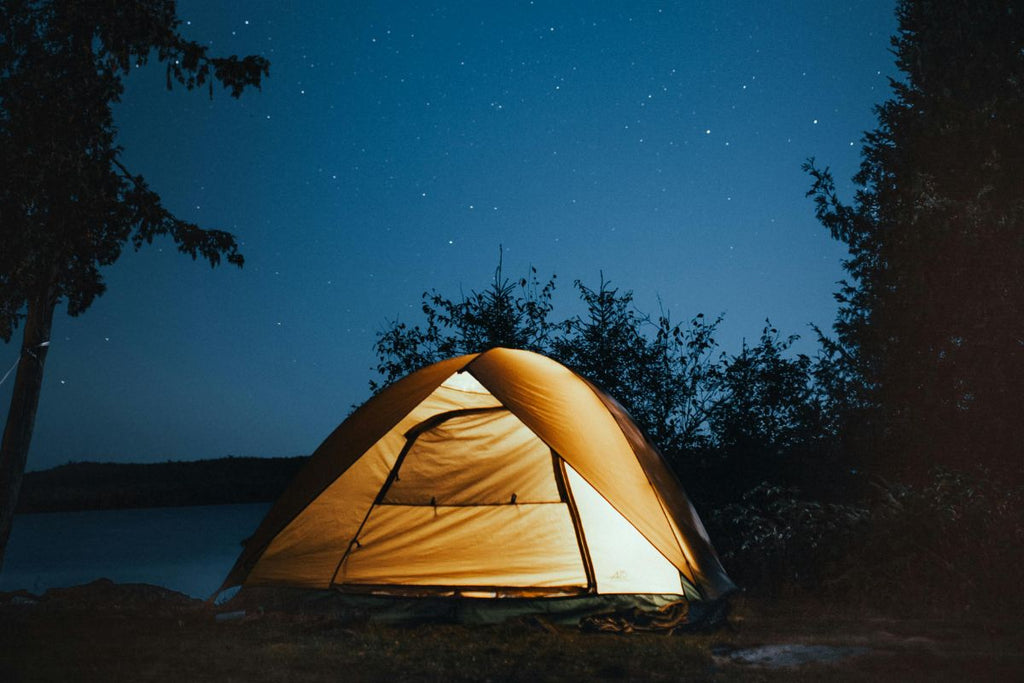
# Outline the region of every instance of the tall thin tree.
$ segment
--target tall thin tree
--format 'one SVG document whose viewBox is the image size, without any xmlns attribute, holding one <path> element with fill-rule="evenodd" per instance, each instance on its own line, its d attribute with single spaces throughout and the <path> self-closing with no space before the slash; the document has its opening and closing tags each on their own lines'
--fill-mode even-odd
<svg viewBox="0 0 1024 683">
<path fill-rule="evenodd" d="M 208 87 L 211 98 L 215 81 L 221 83 L 235 98 L 269 74 L 269 63 L 263 57 L 210 56 L 206 47 L 181 36 L 174 0 L 7 0 L 0 4 L 0 207 L 0 337 L 9 342 L 19 324 L 24 326 L 21 351 L 0 451 L 0 565 L 6 545 L 31 442 L 56 306 L 65 302 L 69 315 L 81 314 L 106 289 L 100 268 L 116 262 L 126 244 L 138 248 L 160 236 L 171 237 L 181 252 L 216 265 L 223 260 L 241 267 L 243 260 L 231 233 L 205 229 L 171 215 L 141 176 L 133 173 L 122 164 L 111 107 L 120 100 L 127 74 L 153 57 L 165 65 L 167 86 Z"/>
</svg>

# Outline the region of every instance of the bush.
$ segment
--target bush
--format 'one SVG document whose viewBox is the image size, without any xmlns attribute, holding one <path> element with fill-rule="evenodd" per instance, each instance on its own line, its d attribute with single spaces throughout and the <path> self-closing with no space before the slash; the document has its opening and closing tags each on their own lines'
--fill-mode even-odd
<svg viewBox="0 0 1024 683">
<path fill-rule="evenodd" d="M 907 604 L 959 610 L 1018 611 L 1023 606 L 1017 573 L 1024 556 L 1024 511 L 1021 487 L 1008 487 L 984 475 L 973 475 L 937 468 L 931 472 L 928 483 L 917 487 L 878 481 L 875 485 L 870 534 L 864 539 L 856 554 L 869 562 L 851 563 L 847 572 L 835 583 L 846 592 L 865 591 Z"/>
<path fill-rule="evenodd" d="M 987 478 L 936 468 L 925 485 L 915 487 L 876 480 L 870 497 L 858 504 L 820 503 L 802 498 L 796 489 L 761 484 L 743 496 L 741 501 L 715 509 L 708 516 L 708 526 L 727 571 L 740 586 L 751 592 L 770 596 L 810 590 L 822 597 L 904 613 L 950 611 L 1018 614 L 1023 604 L 1017 574 L 1024 558 L 1024 491 Z"/>
<path fill-rule="evenodd" d="M 711 512 L 708 519 L 709 533 L 715 542 L 725 566 L 736 583 L 748 591 L 770 595 L 776 595 L 795 589 L 813 590 L 819 588 L 832 576 L 840 572 L 851 544 L 866 534 L 871 514 L 866 508 L 857 505 L 819 502 L 802 499 L 797 489 L 774 486 L 764 482 L 742 496 L 741 502 L 727 505 Z"/>
</svg>

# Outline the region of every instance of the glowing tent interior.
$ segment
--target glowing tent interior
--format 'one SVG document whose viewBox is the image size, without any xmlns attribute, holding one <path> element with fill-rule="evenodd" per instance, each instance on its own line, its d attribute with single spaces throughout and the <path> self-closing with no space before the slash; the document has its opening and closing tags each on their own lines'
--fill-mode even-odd
<svg viewBox="0 0 1024 683">
<path fill-rule="evenodd" d="M 345 420 L 318 448 L 251 537 L 222 586 L 288 586 L 385 595 L 508 598 L 543 598 L 614 595 L 664 595 L 711 601 L 735 589 L 719 561 L 702 524 L 675 476 L 622 407 L 604 392 L 554 360 L 526 351 L 499 348 L 446 360 L 416 371 L 377 394 Z"/>
</svg>

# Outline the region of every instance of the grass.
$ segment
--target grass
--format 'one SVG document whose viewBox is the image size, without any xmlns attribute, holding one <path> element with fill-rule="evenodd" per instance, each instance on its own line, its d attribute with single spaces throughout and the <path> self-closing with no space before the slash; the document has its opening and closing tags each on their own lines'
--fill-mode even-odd
<svg viewBox="0 0 1024 683">
<path fill-rule="evenodd" d="M 0 681 L 555 681 L 578 680 L 812 681 L 1024 680 L 1024 628 L 1019 620 L 969 623 L 952 618 L 908 619 L 863 612 L 852 614 L 837 606 L 808 601 L 738 599 L 730 627 L 715 633 L 679 636 L 584 634 L 572 627 L 557 627 L 532 619 L 493 626 L 435 625 L 392 626 L 344 621 L 330 616 L 271 612 L 217 622 L 213 608 L 161 589 L 109 585 L 56 592 L 35 604 L 15 604 L 9 595 L 0 602 Z M 766 643 L 798 643 L 869 648 L 868 653 L 831 663 L 775 670 L 736 665 L 715 654 Z"/>
</svg>

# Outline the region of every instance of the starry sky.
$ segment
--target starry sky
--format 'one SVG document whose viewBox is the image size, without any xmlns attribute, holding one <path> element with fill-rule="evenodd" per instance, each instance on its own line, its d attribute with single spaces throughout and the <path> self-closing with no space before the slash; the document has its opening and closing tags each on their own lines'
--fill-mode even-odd
<svg viewBox="0 0 1024 683">
<path fill-rule="evenodd" d="M 130 77 L 116 116 L 125 163 L 147 180 L 179 217 L 238 235 L 246 266 L 211 268 L 178 254 L 169 240 L 125 255 L 104 273 L 110 290 L 78 319 L 57 312 L 29 465 L 31 471 L 75 460 L 130 461 L 308 454 L 369 392 L 375 335 L 396 318 L 416 324 L 421 292 L 432 287 L 449 296 L 488 286 L 502 248 L 505 274 L 518 279 L 533 265 L 542 279 L 557 273 L 556 318 L 579 312 L 573 279 L 596 287 L 601 273 L 615 286 L 633 291 L 641 311 L 669 310 L 675 320 L 725 313 L 718 339 L 729 351 L 758 336 L 766 316 L 785 334 L 802 334 L 797 350 L 814 353 L 812 324 L 831 325 L 844 251 L 814 219 L 801 162 L 812 156 L 833 169 L 842 192 L 850 194 L 863 131 L 874 128 L 873 106 L 889 96 L 888 77 L 896 75 L 888 40 L 896 27 L 893 0 L 838 2 L 735 0 L 731 2 L 491 1 L 486 2 L 185 0 L 178 3 L 183 33 L 222 54 L 264 54 L 272 63 L 265 87 L 234 100 L 225 92 L 167 92 L 160 66 L 139 67 Z M 17 342 L 0 347 L 0 374 L 17 359 Z M 8 405 L 13 376 L 0 389 L 0 405 Z"/>
</svg>

